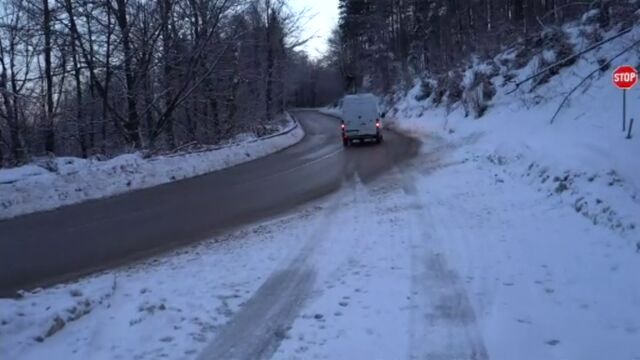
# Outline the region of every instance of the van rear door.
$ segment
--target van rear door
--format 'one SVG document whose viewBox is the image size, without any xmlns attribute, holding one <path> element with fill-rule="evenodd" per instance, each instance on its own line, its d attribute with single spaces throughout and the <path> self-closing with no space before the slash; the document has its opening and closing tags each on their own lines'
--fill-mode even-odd
<svg viewBox="0 0 640 360">
<path fill-rule="evenodd" d="M 345 124 L 345 131 L 349 137 L 356 136 L 374 135 L 377 133 L 376 122 L 378 117 L 377 110 L 377 101 L 375 97 L 371 95 L 365 96 L 352 95 L 350 96 L 346 96 L 343 102 L 343 116 Z"/>
</svg>

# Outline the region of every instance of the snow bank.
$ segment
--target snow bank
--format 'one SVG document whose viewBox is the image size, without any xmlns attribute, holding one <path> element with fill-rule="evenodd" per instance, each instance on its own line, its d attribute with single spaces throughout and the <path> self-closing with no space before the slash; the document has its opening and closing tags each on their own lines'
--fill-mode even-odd
<svg viewBox="0 0 640 360">
<path fill-rule="evenodd" d="M 599 67 L 598 60 L 609 59 L 640 37 L 640 27 L 636 27 L 632 32 L 580 58 L 574 65 L 563 69 L 547 83 L 533 88 L 525 84 L 514 93 L 508 94 L 515 86 L 504 77 L 522 79 L 535 70 L 535 58 L 527 66 L 516 72 L 501 65 L 499 73 L 490 80 L 497 85 L 497 93 L 483 117 L 476 119 L 468 116 L 459 102 L 447 108 L 434 105 L 429 97 L 426 101 L 415 100 L 421 90 L 419 85 L 414 88 L 395 105 L 391 122 L 396 128 L 424 139 L 439 137 L 453 143 L 472 139 L 476 139 L 462 150 L 469 158 L 482 157 L 500 166 L 506 165 L 512 176 L 522 178 L 538 190 L 574 209 L 592 222 L 610 228 L 631 238 L 638 238 L 637 228 L 640 224 L 640 167 L 637 162 L 640 151 L 640 85 L 627 93 L 627 116 L 636 120 L 632 139 L 626 139 L 626 133 L 622 133 L 622 92 L 612 85 L 611 72 L 621 64 L 638 64 L 638 51 L 632 51 L 614 61 L 609 69 L 602 71 L 571 96 L 552 125 L 550 120 L 566 94 L 589 73 Z M 577 25 L 566 27 L 576 51 L 587 46 Z M 494 64 L 503 64 L 502 59 L 513 55 L 508 51 L 494 58 Z M 467 73 L 482 71 L 481 64 L 467 70 Z"/>
<path fill-rule="evenodd" d="M 342 112 L 340 108 L 336 107 L 323 107 L 325 108 L 320 108 L 315 110 L 323 114 L 331 116 L 340 118 L 342 116 Z"/>
<path fill-rule="evenodd" d="M 0 219 L 12 217 L 33 212 L 47 210 L 92 199 L 106 197 L 208 173 L 262 157 L 284 149 L 300 141 L 304 135 L 303 128 L 288 114 L 289 119 L 286 126 L 276 134 L 260 138 L 247 134 L 237 137 L 233 143 L 207 151 L 160 156 L 145 158 L 141 153 L 125 154 L 106 161 L 101 161 L 68 157 L 59 157 L 24 166 L 0 170 Z"/>
</svg>

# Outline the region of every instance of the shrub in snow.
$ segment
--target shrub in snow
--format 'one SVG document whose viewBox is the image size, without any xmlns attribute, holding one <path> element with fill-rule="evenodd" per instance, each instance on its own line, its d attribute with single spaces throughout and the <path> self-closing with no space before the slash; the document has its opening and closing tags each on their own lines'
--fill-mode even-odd
<svg viewBox="0 0 640 360">
<path fill-rule="evenodd" d="M 519 70 L 523 68 L 528 65 L 531 60 L 533 51 L 532 47 L 527 45 L 527 44 L 523 42 L 516 45 L 516 50 L 513 57 L 503 58 L 503 66 L 515 70 Z"/>
<path fill-rule="evenodd" d="M 482 72 L 490 79 L 500 74 L 500 68 L 498 64 L 494 60 L 490 60 L 486 62 L 482 68 Z"/>
<path fill-rule="evenodd" d="M 632 26 L 640 21 L 640 1 L 632 1 L 617 1 L 610 5 L 609 9 L 608 20 L 610 20 L 610 26 L 614 26 L 616 25 L 622 28 L 627 28 Z"/>
<path fill-rule="evenodd" d="M 66 322 L 59 316 L 55 316 L 53 323 L 49 329 L 48 329 L 43 337 L 47 338 L 52 336 L 61 330 L 63 329 L 66 324 Z"/>
<path fill-rule="evenodd" d="M 446 105 L 449 106 L 461 100 L 463 95 L 463 88 L 461 87 L 460 80 L 462 77 L 461 71 L 455 70 L 439 76 L 436 80 L 436 85 L 434 93 L 433 102 L 436 105 L 440 105 L 446 99 Z"/>
<path fill-rule="evenodd" d="M 446 84 L 448 91 L 447 102 L 449 106 L 461 100 L 463 95 L 463 89 L 460 85 L 459 79 L 460 79 L 460 72 L 451 72 L 447 78 L 447 82 Z"/>
<path fill-rule="evenodd" d="M 533 60 L 535 65 L 534 70 L 540 70 L 554 63 L 554 61 L 563 59 L 575 53 L 566 33 L 560 28 L 554 27 L 546 30 L 534 36 L 518 41 L 514 46 L 512 51 L 502 55 L 499 61 L 501 65 L 509 70 L 519 70 L 531 65 Z M 561 68 L 572 65 L 575 61 L 574 59 L 561 63 L 545 75 L 545 79 L 538 83 L 541 84 L 548 82 L 549 78 L 557 74 Z"/>
<path fill-rule="evenodd" d="M 532 60 L 537 62 L 536 73 L 550 66 L 552 67 L 539 77 L 533 85 L 532 90 L 539 86 L 548 82 L 553 77 L 559 73 L 562 68 L 570 66 L 576 62 L 575 58 L 563 60 L 574 54 L 574 50 L 565 32 L 556 28 L 543 32 L 536 43 L 537 46 L 544 48 L 544 51 Z"/>
<path fill-rule="evenodd" d="M 608 60 L 607 58 L 601 57 L 597 60 L 601 72 L 603 73 L 607 71 L 611 68 L 611 64 Z"/>
<path fill-rule="evenodd" d="M 420 89 L 418 93 L 415 97 L 416 102 L 417 101 L 423 101 L 429 98 L 434 92 L 434 88 L 433 84 L 429 80 L 423 79 L 422 81 L 421 79 Z"/>
<path fill-rule="evenodd" d="M 47 170 L 48 171 L 53 173 L 57 173 L 59 169 L 58 164 L 55 157 L 44 157 L 42 158 L 35 158 L 34 161 L 35 165 Z"/>
<path fill-rule="evenodd" d="M 581 38 L 587 41 L 587 44 L 596 44 L 604 39 L 602 30 L 597 26 L 582 26 L 579 30 L 580 39 Z"/>
<path fill-rule="evenodd" d="M 503 82 L 501 86 L 505 86 L 509 83 L 511 82 L 517 77 L 515 73 L 511 72 L 508 72 L 503 74 Z"/>
<path fill-rule="evenodd" d="M 584 14 L 581 19 L 581 23 L 585 25 L 595 24 L 600 22 L 601 14 L 600 10 L 598 9 L 592 9 Z"/>
<path fill-rule="evenodd" d="M 477 118 L 483 116 L 487 109 L 490 101 L 496 94 L 496 90 L 488 75 L 481 72 L 474 72 L 472 74 L 472 79 L 464 91 L 463 96 L 462 103 L 464 107 L 466 116 L 470 112 Z"/>
<path fill-rule="evenodd" d="M 436 86 L 433 93 L 433 101 L 432 99 L 433 104 L 437 106 L 441 104 L 443 99 L 446 95 L 446 91 L 445 87 L 441 85 L 441 81 L 437 80 L 439 81 L 436 81 Z"/>
</svg>

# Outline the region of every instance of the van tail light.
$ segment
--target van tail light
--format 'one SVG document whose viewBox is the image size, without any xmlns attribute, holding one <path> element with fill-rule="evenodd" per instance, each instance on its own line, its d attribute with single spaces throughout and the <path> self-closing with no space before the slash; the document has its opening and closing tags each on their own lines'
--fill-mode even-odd
<svg viewBox="0 0 640 360">
<path fill-rule="evenodd" d="M 341 129 L 344 130 L 345 129 L 345 125 L 344 121 L 341 121 Z"/>
<path fill-rule="evenodd" d="M 379 126 L 381 126 L 379 121 L 376 121 L 376 127 L 379 128 L 381 127 Z"/>
</svg>

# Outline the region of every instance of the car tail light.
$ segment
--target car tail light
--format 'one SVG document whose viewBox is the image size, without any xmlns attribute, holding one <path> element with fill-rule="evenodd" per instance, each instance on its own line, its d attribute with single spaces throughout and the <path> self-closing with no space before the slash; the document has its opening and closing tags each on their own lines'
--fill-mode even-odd
<svg viewBox="0 0 640 360">
<path fill-rule="evenodd" d="M 341 125 L 341 129 L 345 130 L 343 129 L 345 129 L 345 125 L 343 122 Z"/>
<path fill-rule="evenodd" d="M 376 123 L 376 127 L 379 128 L 380 128 L 380 122 L 377 121 Z"/>
</svg>

